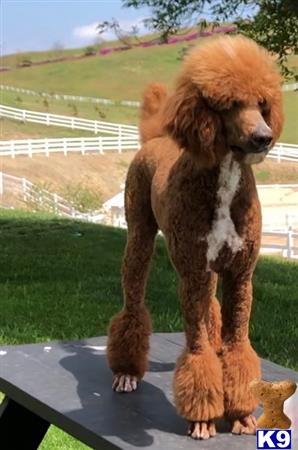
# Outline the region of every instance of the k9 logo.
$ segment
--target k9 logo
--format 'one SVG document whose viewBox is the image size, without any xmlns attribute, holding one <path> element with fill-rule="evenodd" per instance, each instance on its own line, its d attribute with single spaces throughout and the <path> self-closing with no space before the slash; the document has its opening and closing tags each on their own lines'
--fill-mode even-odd
<svg viewBox="0 0 298 450">
<path fill-rule="evenodd" d="M 260 429 L 256 431 L 257 435 L 257 449 L 291 449 L 291 430 L 276 430 Z"/>
</svg>

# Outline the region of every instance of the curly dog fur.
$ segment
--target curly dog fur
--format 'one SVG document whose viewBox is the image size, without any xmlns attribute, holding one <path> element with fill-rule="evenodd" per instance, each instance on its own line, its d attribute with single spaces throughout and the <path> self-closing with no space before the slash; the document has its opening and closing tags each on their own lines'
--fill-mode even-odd
<svg viewBox="0 0 298 450">
<path fill-rule="evenodd" d="M 144 306 L 145 288 L 156 234 L 159 228 L 163 232 L 170 257 L 180 279 L 180 292 L 186 337 L 186 348 L 178 360 L 174 376 L 174 394 L 178 412 L 190 422 L 190 433 L 193 438 L 205 439 L 215 434 L 214 419 L 223 415 L 229 419 L 234 433 L 254 433 L 256 423 L 252 413 L 257 403 L 249 391 L 249 382 L 260 377 L 259 359 L 251 346 L 248 333 L 252 298 L 252 277 L 260 247 L 261 225 L 261 212 L 251 165 L 262 161 L 281 133 L 283 121 L 280 77 L 269 54 L 250 40 L 238 36 L 212 39 L 207 43 L 194 49 L 186 58 L 172 94 L 168 94 L 161 84 L 150 85 L 145 92 L 141 113 L 140 132 L 143 145 L 128 170 L 125 193 L 125 204 L 128 232 L 122 275 L 125 306 L 123 311 L 113 318 L 109 331 L 108 359 L 115 376 L 113 387 L 118 391 L 130 391 L 136 388 L 135 379 L 140 380 L 146 371 L 151 326 L 148 313 Z M 215 297 L 218 275 L 223 279 L 223 296 L 221 309 Z"/>
</svg>

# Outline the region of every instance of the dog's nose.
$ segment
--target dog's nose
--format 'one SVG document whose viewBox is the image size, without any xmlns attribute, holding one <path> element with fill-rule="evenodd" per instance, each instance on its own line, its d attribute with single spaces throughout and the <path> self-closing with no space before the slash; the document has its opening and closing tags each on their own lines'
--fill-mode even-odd
<svg viewBox="0 0 298 450">
<path fill-rule="evenodd" d="M 273 136 L 272 137 L 272 132 L 266 131 L 266 133 L 253 133 L 251 136 L 250 141 L 252 145 L 254 153 L 255 152 L 261 152 L 267 147 L 271 144 Z"/>
</svg>

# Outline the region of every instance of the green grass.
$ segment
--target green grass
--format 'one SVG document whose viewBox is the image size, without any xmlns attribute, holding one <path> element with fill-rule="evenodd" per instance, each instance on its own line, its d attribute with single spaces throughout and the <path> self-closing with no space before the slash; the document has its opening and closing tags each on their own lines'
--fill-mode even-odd
<svg viewBox="0 0 298 450">
<path fill-rule="evenodd" d="M 45 98 L 43 97 L 38 97 L 27 94 L 23 94 L 19 93 L 2 91 L 1 96 L 1 103 L 12 107 L 45 113 L 65 115 L 70 116 L 74 116 L 74 110 L 73 105 L 75 105 L 77 113 L 77 117 L 82 117 L 87 119 L 130 124 L 136 124 L 138 120 L 138 108 L 123 106 L 119 104 L 113 105 L 96 104 L 89 102 L 79 102 L 71 101 L 46 99 L 47 103 L 44 102 Z"/>
<path fill-rule="evenodd" d="M 79 339 L 97 335 L 104 335 L 110 318 L 122 307 L 122 297 L 119 274 L 126 235 L 122 230 L 85 223 L 59 219 L 50 215 L 0 210 L 0 223 L 1 258 L 0 267 L 1 293 L 0 344 L 10 344 L 49 341 L 59 339 Z M 260 355 L 278 363 L 297 370 L 298 366 L 297 344 L 298 340 L 297 318 L 298 310 L 297 294 L 298 290 L 297 264 L 276 258 L 260 258 L 254 277 L 254 301 L 250 331 L 252 343 Z M 152 314 L 154 331 L 182 331 L 182 318 L 177 293 L 177 277 L 170 264 L 163 241 L 158 239 L 147 292 L 148 304 Z M 41 448 L 45 450 L 62 449 L 79 450 L 87 448 L 52 426 Z"/>
<path fill-rule="evenodd" d="M 283 96 L 284 102 L 285 121 L 283 131 L 281 136 L 279 140 L 281 142 L 285 142 L 298 144 L 298 129 L 297 125 L 298 109 L 298 91 L 290 92 L 284 92 Z"/>
<path fill-rule="evenodd" d="M 26 122 L 24 123 L 20 121 L 4 118 L 0 118 L 0 140 L 7 140 L 37 138 L 43 139 L 44 138 L 55 138 L 78 137 L 94 137 L 97 136 L 90 131 L 78 130 L 80 129 L 74 130 L 68 128 L 52 126 L 47 126 L 42 124 Z M 99 132 L 98 136 L 102 135 Z M 109 136 L 107 133 L 105 136 Z"/>
</svg>

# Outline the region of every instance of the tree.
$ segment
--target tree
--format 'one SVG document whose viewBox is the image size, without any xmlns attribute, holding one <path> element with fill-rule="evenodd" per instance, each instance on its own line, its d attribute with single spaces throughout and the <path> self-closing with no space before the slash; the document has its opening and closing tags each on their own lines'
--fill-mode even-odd
<svg viewBox="0 0 298 450">
<path fill-rule="evenodd" d="M 294 74 L 286 65 L 287 55 L 298 53 L 298 0 L 293 0 L 122 0 L 125 7 L 141 8 L 145 6 L 151 9 L 151 18 L 147 20 L 147 26 L 161 34 L 165 41 L 170 35 L 175 33 L 182 27 L 201 23 L 203 17 L 207 15 L 212 17 L 211 23 L 219 21 L 230 20 L 237 24 L 239 32 L 252 38 L 272 52 L 277 55 L 284 75 L 288 77 L 293 76 L 298 80 L 298 74 Z"/>
</svg>

